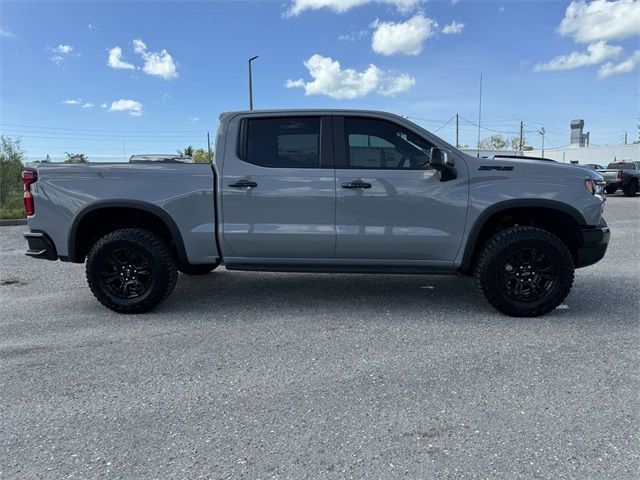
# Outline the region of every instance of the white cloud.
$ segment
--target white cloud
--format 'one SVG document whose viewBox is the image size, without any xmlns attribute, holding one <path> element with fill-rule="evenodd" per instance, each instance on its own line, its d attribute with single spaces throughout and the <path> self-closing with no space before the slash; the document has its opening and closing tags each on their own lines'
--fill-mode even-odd
<svg viewBox="0 0 640 480">
<path fill-rule="evenodd" d="M 108 108 L 108 104 L 107 103 L 103 103 L 99 106 L 101 106 L 101 108 Z"/>
<path fill-rule="evenodd" d="M 415 85 L 415 79 L 411 75 L 404 73 L 406 74 L 400 74 L 396 76 L 388 75 L 382 79 L 378 92 L 382 95 L 392 97 L 407 91 Z"/>
<path fill-rule="evenodd" d="M 177 66 L 170 54 L 164 49 L 159 52 L 149 52 L 145 43 L 139 39 L 134 39 L 133 41 L 134 51 L 142 56 L 145 61 L 145 63 L 142 69 L 146 73 L 150 75 L 158 76 L 165 79 L 172 79 L 178 77 Z"/>
<path fill-rule="evenodd" d="M 61 44 L 51 49 L 54 53 L 57 53 L 61 55 L 67 55 L 74 51 L 74 46 Z"/>
<path fill-rule="evenodd" d="M 377 19 L 372 25 L 375 29 L 372 38 L 372 49 L 377 53 L 385 55 L 403 54 L 406 55 L 418 55 L 421 51 L 423 42 L 428 38 L 434 35 L 437 23 L 433 20 L 420 14 L 417 14 L 405 22 L 398 23 L 392 22 L 379 22 Z"/>
<path fill-rule="evenodd" d="M 189 120 L 194 123 L 198 122 L 199 120 L 200 122 L 200 117 L 194 116 L 190 117 L 189 116 Z"/>
<path fill-rule="evenodd" d="M 95 106 L 93 103 L 87 102 L 82 105 L 82 108 L 91 108 Z"/>
<path fill-rule="evenodd" d="M 59 44 L 58 46 L 48 49 L 55 54 L 49 58 L 50 60 L 60 66 L 61 64 L 67 56 L 72 55 L 74 48 L 73 46 L 64 44 Z M 73 56 L 80 56 L 77 54 Z"/>
<path fill-rule="evenodd" d="M 135 69 L 135 66 L 132 64 L 123 60 L 122 59 L 122 51 L 120 47 L 114 47 L 109 50 L 108 60 L 107 64 L 111 67 L 115 69 Z"/>
<path fill-rule="evenodd" d="M 393 96 L 406 91 L 415 84 L 415 79 L 407 74 L 401 74 L 397 75 L 380 69 L 371 63 L 364 71 L 360 72 L 353 69 L 342 69 L 340 63 L 331 58 L 315 54 L 308 59 L 304 64 L 313 80 L 306 83 L 303 79 L 293 80 L 286 80 L 286 88 L 303 88 L 306 95 L 326 95 L 336 99 L 349 99 L 360 98 L 372 92 L 376 91 L 382 95 Z"/>
<path fill-rule="evenodd" d="M 416 8 L 423 0 L 292 0 L 290 7 L 285 14 L 287 16 L 296 16 L 306 10 L 318 10 L 324 8 L 329 9 L 337 13 L 343 13 L 355 7 L 374 2 L 388 4 L 394 6 L 401 12 L 408 12 Z"/>
<path fill-rule="evenodd" d="M 138 101 L 127 99 L 122 99 L 115 101 L 113 101 L 110 107 L 110 111 L 128 111 L 129 114 L 133 116 L 140 116 L 142 113 L 142 104 Z"/>
<path fill-rule="evenodd" d="M 0 37 L 8 38 L 13 37 L 17 36 L 6 28 L 2 26 L 0 26 Z"/>
<path fill-rule="evenodd" d="M 601 66 L 598 72 L 598 78 L 605 78 L 614 75 L 628 73 L 634 70 L 640 63 L 640 50 L 636 50 L 625 60 L 619 63 L 607 62 Z"/>
<path fill-rule="evenodd" d="M 369 32 L 368 30 L 361 30 L 356 32 L 352 32 L 348 34 L 343 34 L 338 36 L 338 39 L 342 41 L 346 41 L 353 42 L 366 36 L 368 36 Z"/>
<path fill-rule="evenodd" d="M 442 33 L 447 34 L 458 34 L 462 32 L 466 24 L 454 21 L 453 22 L 449 24 L 442 28 Z"/>
<path fill-rule="evenodd" d="M 135 39 L 131 42 L 133 43 L 135 53 L 142 54 L 146 52 L 147 48 L 146 44 L 141 40 L 139 39 Z"/>
<path fill-rule="evenodd" d="M 562 35 L 571 37 L 576 41 L 582 43 L 590 43 L 602 40 L 610 40 L 621 39 L 640 34 L 640 0 L 620 0 L 614 1 L 594 0 L 590 2 L 580 1 L 574 1 L 567 7 L 565 15 L 558 28 L 558 32 Z"/>
<path fill-rule="evenodd" d="M 145 64 L 142 70 L 147 74 L 161 77 L 165 79 L 172 79 L 178 77 L 177 67 L 171 56 L 164 48 L 161 52 L 146 53 L 144 56 L 145 60 Z"/>
<path fill-rule="evenodd" d="M 535 65 L 534 71 L 538 72 L 543 71 L 547 71 L 568 70 L 586 66 L 596 65 L 613 58 L 619 55 L 622 51 L 622 47 L 609 45 L 604 40 L 587 46 L 586 52 L 577 52 L 575 51 L 565 55 L 558 55 L 548 62 Z"/>
<path fill-rule="evenodd" d="M 65 100 L 62 102 L 63 104 L 74 105 L 78 105 L 82 103 L 82 99 L 80 98 L 76 99 L 69 99 Z"/>
<path fill-rule="evenodd" d="M 90 23 L 88 25 L 88 29 L 90 30 L 94 30 L 98 28 L 94 25 Z"/>
</svg>

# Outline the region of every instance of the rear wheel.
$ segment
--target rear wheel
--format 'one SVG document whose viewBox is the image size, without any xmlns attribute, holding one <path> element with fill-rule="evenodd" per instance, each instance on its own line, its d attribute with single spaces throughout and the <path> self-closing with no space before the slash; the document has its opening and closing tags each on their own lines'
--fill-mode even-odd
<svg viewBox="0 0 640 480">
<path fill-rule="evenodd" d="M 617 188 L 615 187 L 605 187 L 605 192 L 608 194 L 614 194 L 617 190 Z"/>
<path fill-rule="evenodd" d="M 493 236 L 484 247 L 476 266 L 475 275 L 478 284 L 487 299 L 497 310 L 510 316 L 529 317 L 544 315 L 559 306 L 569 293 L 574 279 L 574 268 L 573 259 L 566 245 L 559 238 L 547 231 L 533 227 L 512 227 Z"/>
<path fill-rule="evenodd" d="M 631 197 L 635 196 L 637 194 L 638 190 L 638 183 L 635 179 L 629 182 L 629 184 L 625 187 L 623 187 L 623 192 L 624 196 Z"/>
<path fill-rule="evenodd" d="M 171 252 L 164 241 L 153 233 L 142 229 L 131 228 L 114 231 L 99 239 L 89 252 L 86 265 L 86 273 L 88 284 L 94 295 L 107 308 L 120 313 L 142 313 L 151 309 L 168 297 L 175 287 L 177 279 L 177 269 Z"/>
</svg>

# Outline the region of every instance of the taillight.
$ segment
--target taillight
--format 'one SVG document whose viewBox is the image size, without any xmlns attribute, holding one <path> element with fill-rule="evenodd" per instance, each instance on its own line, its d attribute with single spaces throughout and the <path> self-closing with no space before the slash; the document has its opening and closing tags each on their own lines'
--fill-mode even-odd
<svg viewBox="0 0 640 480">
<path fill-rule="evenodd" d="M 31 192 L 31 185 L 38 181 L 38 176 L 37 171 L 33 170 L 23 170 L 21 176 L 23 185 L 24 195 L 23 194 L 24 202 L 25 212 L 27 216 L 32 216 L 35 212 L 35 207 L 34 200 L 33 196 Z"/>
<path fill-rule="evenodd" d="M 617 179 L 621 181 L 622 181 L 624 177 L 624 173 L 621 169 L 620 171 L 618 171 L 617 175 Z"/>
</svg>

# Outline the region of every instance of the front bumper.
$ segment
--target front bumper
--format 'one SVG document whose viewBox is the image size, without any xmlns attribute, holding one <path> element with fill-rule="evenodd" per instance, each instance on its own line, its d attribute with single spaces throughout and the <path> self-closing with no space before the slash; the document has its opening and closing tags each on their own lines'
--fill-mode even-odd
<svg viewBox="0 0 640 480">
<path fill-rule="evenodd" d="M 46 233 L 35 231 L 30 231 L 23 234 L 28 243 L 29 249 L 25 252 L 27 256 L 49 260 L 58 260 L 58 255 L 54 243 Z"/>
<path fill-rule="evenodd" d="M 616 179 L 617 180 L 605 180 L 606 187 L 622 188 L 622 183 L 621 181 Z"/>
<path fill-rule="evenodd" d="M 581 242 L 576 255 L 576 268 L 584 267 L 595 264 L 603 258 L 607 249 L 610 237 L 610 230 L 607 224 L 602 225 L 581 227 Z"/>
</svg>

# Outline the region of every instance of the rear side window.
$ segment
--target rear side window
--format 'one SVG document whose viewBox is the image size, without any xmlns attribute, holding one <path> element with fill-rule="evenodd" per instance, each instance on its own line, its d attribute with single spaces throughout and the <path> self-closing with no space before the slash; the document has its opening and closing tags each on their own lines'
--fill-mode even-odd
<svg viewBox="0 0 640 480">
<path fill-rule="evenodd" d="M 608 165 L 608 169 L 613 169 L 630 170 L 635 169 L 635 164 L 630 162 L 616 162 Z"/>
<path fill-rule="evenodd" d="M 280 168 L 320 168 L 320 117 L 281 117 L 279 118 L 270 118 L 246 119 L 245 130 L 246 145 L 241 150 L 241 156 L 246 162 L 263 167 Z"/>
</svg>

